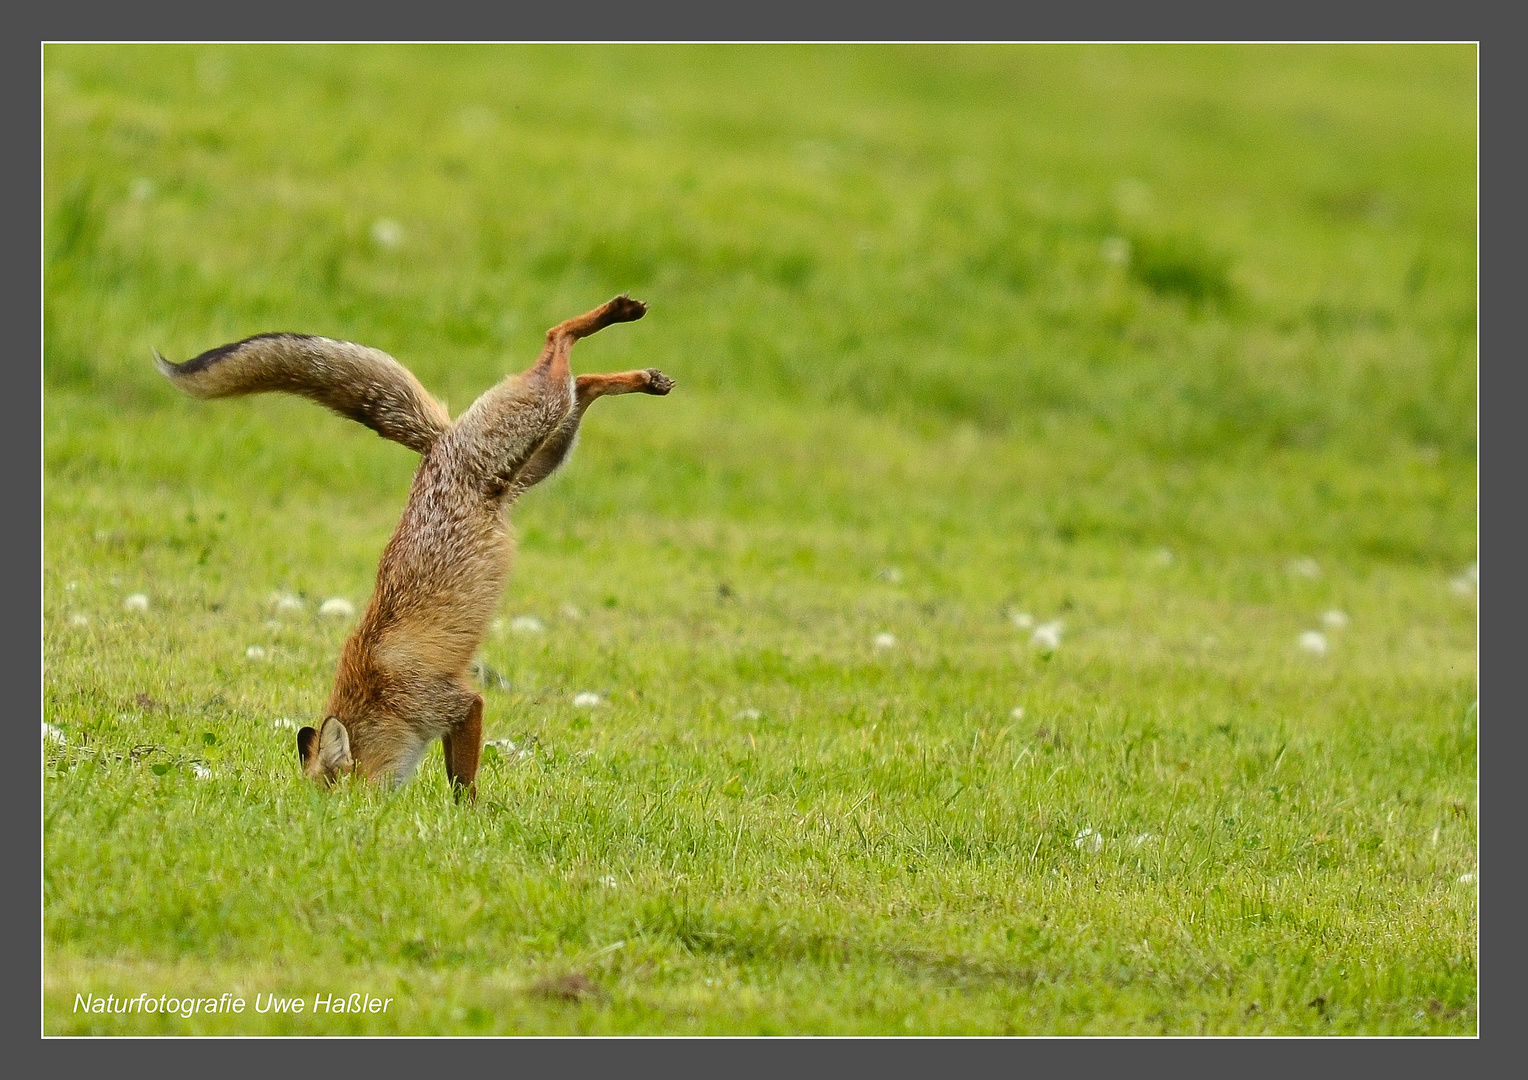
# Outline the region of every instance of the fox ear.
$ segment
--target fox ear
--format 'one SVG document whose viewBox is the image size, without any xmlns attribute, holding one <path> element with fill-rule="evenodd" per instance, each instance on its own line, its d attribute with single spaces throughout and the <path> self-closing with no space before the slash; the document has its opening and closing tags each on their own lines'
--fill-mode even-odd
<svg viewBox="0 0 1528 1080">
<path fill-rule="evenodd" d="M 297 732 L 297 745 L 300 762 L 306 765 L 311 756 L 319 733 L 311 726 L 306 726 Z"/>
<path fill-rule="evenodd" d="M 317 753 L 319 766 L 324 774 L 330 776 L 350 770 L 354 763 L 352 757 L 348 731 L 342 722 L 336 717 L 329 717 L 324 720 L 319 733 Z"/>
</svg>

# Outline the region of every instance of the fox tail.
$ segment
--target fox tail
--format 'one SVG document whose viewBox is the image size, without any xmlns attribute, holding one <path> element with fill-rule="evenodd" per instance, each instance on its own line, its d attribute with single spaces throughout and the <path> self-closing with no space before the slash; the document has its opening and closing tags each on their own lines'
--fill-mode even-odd
<svg viewBox="0 0 1528 1080">
<path fill-rule="evenodd" d="M 278 391 L 307 397 L 417 452 L 425 453 L 452 424 L 446 408 L 428 393 L 413 374 L 385 352 L 356 343 L 293 333 L 266 333 L 214 348 L 180 364 L 169 361 L 154 351 L 157 368 L 177 387 L 194 397 L 208 399 Z"/>
</svg>

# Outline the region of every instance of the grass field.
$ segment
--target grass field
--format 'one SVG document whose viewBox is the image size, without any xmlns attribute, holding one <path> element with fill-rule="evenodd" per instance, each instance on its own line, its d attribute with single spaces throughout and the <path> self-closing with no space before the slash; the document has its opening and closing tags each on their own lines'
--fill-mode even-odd
<svg viewBox="0 0 1528 1080">
<path fill-rule="evenodd" d="M 1475 53 L 1472 47 L 337 48 L 75 46 L 45 49 L 43 1030 L 53 1033 L 1474 1033 L 1476 1021 L 1476 408 Z M 521 554 L 483 658 L 489 749 L 475 806 L 452 802 L 436 748 L 411 786 L 316 792 L 298 774 L 292 727 L 319 718 L 350 617 L 319 612 L 331 597 L 363 605 L 416 457 L 300 399 L 193 402 L 154 372 L 151 346 L 176 360 L 262 330 L 315 332 L 388 349 L 456 410 L 536 354 L 544 328 L 626 290 L 652 305 L 648 317 L 580 344 L 577 371 L 659 366 L 680 384 L 671 397 L 613 400 L 592 411 L 569 467 L 513 509 Z M 248 998 L 243 1014 L 87 1013 L 76 995 L 219 996 Z M 315 994 L 394 998 L 384 1013 L 313 1012 Z M 305 998 L 305 1012 L 255 1011 L 255 994 Z"/>
</svg>

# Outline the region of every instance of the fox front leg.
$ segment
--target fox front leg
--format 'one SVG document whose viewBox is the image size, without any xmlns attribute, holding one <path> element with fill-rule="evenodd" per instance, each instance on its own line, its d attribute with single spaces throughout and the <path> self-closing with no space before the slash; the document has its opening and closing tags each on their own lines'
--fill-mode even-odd
<svg viewBox="0 0 1528 1080">
<path fill-rule="evenodd" d="M 465 797 L 470 801 L 476 797 L 475 779 L 479 768 L 482 745 L 482 724 L 484 700 L 480 694 L 474 694 L 465 716 L 450 730 L 442 736 L 443 752 L 446 772 L 455 796 L 459 800 Z"/>
</svg>

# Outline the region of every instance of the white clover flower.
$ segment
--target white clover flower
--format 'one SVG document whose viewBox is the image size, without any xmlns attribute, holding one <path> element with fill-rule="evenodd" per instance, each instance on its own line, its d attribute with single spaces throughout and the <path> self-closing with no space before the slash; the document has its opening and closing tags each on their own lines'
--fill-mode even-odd
<svg viewBox="0 0 1528 1080">
<path fill-rule="evenodd" d="M 149 610 L 149 600 L 146 594 L 142 593 L 133 593 L 125 598 L 123 604 L 125 610 L 141 612 Z"/>
<path fill-rule="evenodd" d="M 1322 614 L 1321 621 L 1326 628 L 1334 630 L 1342 629 L 1348 626 L 1350 621 L 1346 613 L 1338 609 L 1330 609 Z"/>
<path fill-rule="evenodd" d="M 343 597 L 331 597 L 323 602 L 319 609 L 320 615 L 339 618 L 349 618 L 355 615 L 355 607 L 349 600 Z"/>
<path fill-rule="evenodd" d="M 888 632 L 882 632 L 875 635 L 873 642 L 873 646 L 878 650 L 884 650 L 894 648 L 897 643 L 895 636 Z"/>
<path fill-rule="evenodd" d="M 381 218 L 374 223 L 371 230 L 371 236 L 374 242 L 384 248 L 394 248 L 400 245 L 403 239 L 403 230 L 400 224 L 391 219 Z"/>
<path fill-rule="evenodd" d="M 1015 627 L 1021 630 L 1029 630 L 1033 629 L 1035 625 L 1035 621 L 1032 615 L 1027 612 L 1015 609 L 1011 609 L 1009 613 L 1010 618 Z"/>
<path fill-rule="evenodd" d="M 604 704 L 604 699 L 600 694 L 589 691 L 583 691 L 573 696 L 572 703 L 575 708 L 593 708 Z"/>
<path fill-rule="evenodd" d="M 1100 246 L 1100 255 L 1107 261 L 1116 265 L 1124 265 L 1129 262 L 1131 254 L 1131 246 L 1129 240 L 1123 237 L 1111 236 L 1103 240 Z"/>
<path fill-rule="evenodd" d="M 251 645 L 246 648 L 245 653 L 246 657 L 251 660 L 262 660 L 266 658 L 267 653 L 264 647 L 257 645 Z"/>
<path fill-rule="evenodd" d="M 1314 558 L 1302 557 L 1289 562 L 1286 567 L 1286 571 L 1291 575 L 1314 579 L 1321 576 L 1321 568 Z"/>
<path fill-rule="evenodd" d="M 573 620 L 578 620 L 583 618 L 583 612 L 573 604 L 569 603 L 562 606 L 560 610 L 563 617 Z"/>
<path fill-rule="evenodd" d="M 271 728 L 276 729 L 295 730 L 299 727 L 298 723 L 289 718 L 282 717 L 274 719 L 271 723 Z"/>
<path fill-rule="evenodd" d="M 77 627 L 84 627 L 89 625 L 89 617 L 82 613 L 73 613 L 70 618 L 70 624 Z"/>
<path fill-rule="evenodd" d="M 755 708 L 746 708 L 737 712 L 734 718 L 738 720 L 759 720 L 762 716 L 762 712 Z"/>
<path fill-rule="evenodd" d="M 1472 872 L 1467 872 L 1458 877 L 1458 882 L 1466 884 L 1474 883 L 1476 879 L 1476 874 Z"/>
<path fill-rule="evenodd" d="M 303 610 L 304 606 L 303 600 L 294 594 L 286 593 L 279 593 L 274 595 L 272 601 L 273 605 L 278 612 L 299 612 Z"/>
<path fill-rule="evenodd" d="M 1031 643 L 1045 651 L 1053 651 L 1059 647 L 1062 637 L 1063 625 L 1061 621 L 1057 620 L 1039 625 L 1035 628 L 1031 637 Z"/>
<path fill-rule="evenodd" d="M 45 721 L 42 724 L 42 737 L 44 741 L 50 741 L 65 745 L 68 741 L 64 732 L 59 728 Z"/>
<path fill-rule="evenodd" d="M 1298 639 L 1298 646 L 1303 650 L 1317 656 L 1324 656 L 1328 650 L 1328 641 L 1326 636 L 1319 631 L 1312 630 L 1301 633 Z"/>
<path fill-rule="evenodd" d="M 1025 714 L 1025 709 L 1021 706 L 1015 706 L 1010 711 L 1010 718 L 1016 721 L 1022 720 Z"/>
<path fill-rule="evenodd" d="M 68 581 L 65 586 L 65 590 L 68 592 L 72 592 L 76 591 L 78 587 L 78 583 L 74 581 Z"/>
<path fill-rule="evenodd" d="M 1081 850 L 1086 850 L 1092 853 L 1098 853 L 1103 848 L 1104 840 L 1100 833 L 1091 828 L 1085 828 L 1078 833 L 1073 842 L 1075 847 Z"/>
<path fill-rule="evenodd" d="M 494 128 L 497 118 L 492 109 L 482 105 L 471 105 L 462 109 L 458 115 L 458 123 L 463 133 L 474 138 L 487 134 Z"/>
<path fill-rule="evenodd" d="M 512 619 L 509 624 L 509 629 L 515 633 L 524 634 L 536 634 L 544 632 L 545 628 L 543 622 L 533 615 L 520 615 Z"/>
<path fill-rule="evenodd" d="M 599 878 L 599 883 L 604 887 L 610 889 L 614 889 L 618 887 L 619 883 L 616 877 L 612 875 L 607 875 Z"/>
<path fill-rule="evenodd" d="M 193 762 L 191 767 L 194 775 L 199 780 L 205 780 L 211 778 L 213 774 L 212 770 L 205 765 L 199 762 Z"/>
</svg>

